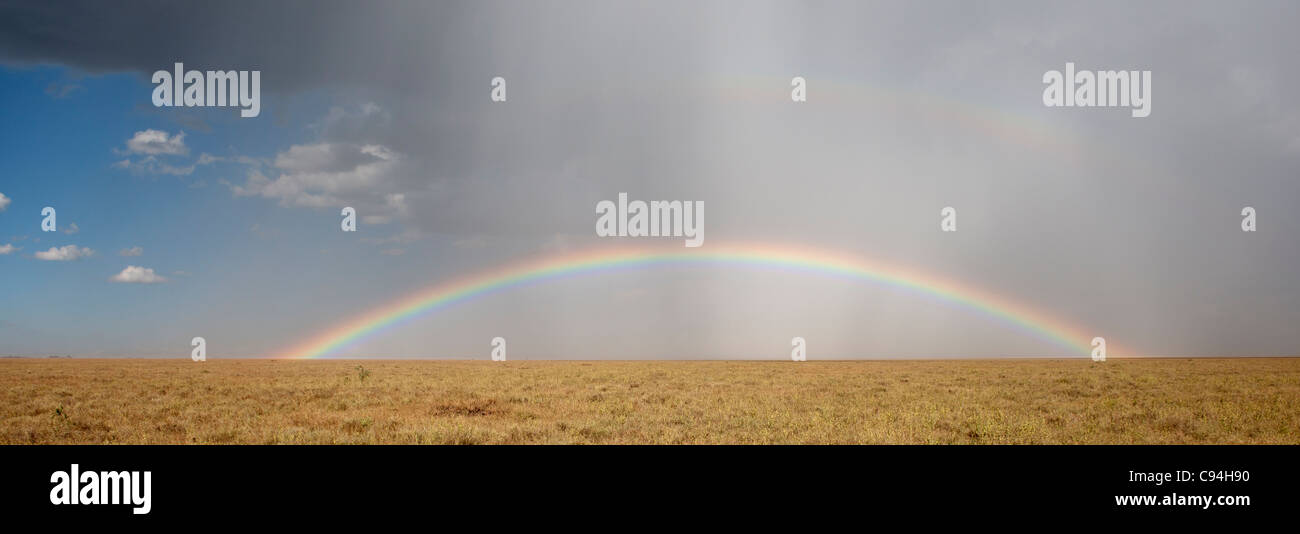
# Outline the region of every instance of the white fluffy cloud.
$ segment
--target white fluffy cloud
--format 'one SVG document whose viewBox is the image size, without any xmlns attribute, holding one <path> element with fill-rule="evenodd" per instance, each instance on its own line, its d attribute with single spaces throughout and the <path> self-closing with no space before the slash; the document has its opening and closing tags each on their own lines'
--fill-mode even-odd
<svg viewBox="0 0 1300 534">
<path fill-rule="evenodd" d="M 11 202 L 11 199 L 2 193 L 0 193 L 0 212 L 4 211 Z"/>
<path fill-rule="evenodd" d="M 119 273 L 111 277 L 110 281 L 117 283 L 139 283 L 146 284 L 167 282 L 166 278 L 156 274 L 152 268 L 148 268 L 136 266 L 128 266 Z"/>
<path fill-rule="evenodd" d="M 95 253 L 92 249 L 73 245 L 66 245 L 62 247 L 53 247 L 46 251 L 39 251 L 34 254 L 37 259 L 49 261 L 68 261 L 91 256 Z"/>
<path fill-rule="evenodd" d="M 189 150 L 184 143 L 185 131 L 173 135 L 161 130 L 148 129 L 136 132 L 132 138 L 128 140 L 126 144 L 128 153 L 151 155 L 187 155 Z"/>
<path fill-rule="evenodd" d="M 11 244 L 7 244 L 3 245 L 0 245 L 0 255 L 7 255 L 19 249 Z"/>
<path fill-rule="evenodd" d="M 250 170 L 245 185 L 231 185 L 232 190 L 236 196 L 257 196 L 276 199 L 283 205 L 315 207 L 334 207 L 342 205 L 345 198 L 352 199 L 374 197 L 376 206 L 382 206 L 388 215 L 395 215 L 406 209 L 404 199 L 400 194 L 394 199 L 390 198 L 394 172 L 400 158 L 395 152 L 381 145 L 360 145 L 341 143 L 321 143 L 310 145 L 294 145 L 276 156 L 273 166 L 282 172 L 273 180 L 257 169 Z"/>
<path fill-rule="evenodd" d="M 230 160 L 247 165 L 244 183 L 222 182 L 238 197 L 257 197 L 276 200 L 282 207 L 337 208 L 346 206 L 355 208 L 359 222 L 368 225 L 388 224 L 411 218 L 412 208 L 427 191 L 429 180 L 410 166 L 421 158 L 395 148 L 390 143 L 402 144 L 405 140 L 388 138 L 388 142 L 376 142 L 386 137 L 375 133 L 386 130 L 392 116 L 375 104 L 367 103 L 354 113 L 339 107 L 332 108 L 328 116 L 308 127 L 319 134 L 318 140 L 290 146 L 267 159 Z"/>
<path fill-rule="evenodd" d="M 125 150 L 115 150 L 118 154 L 129 156 L 114 163 L 112 167 L 128 170 L 134 173 L 165 174 L 185 176 L 194 172 L 196 166 L 210 164 L 221 159 L 204 153 L 195 162 L 188 165 L 176 165 L 163 161 L 160 157 L 189 155 L 189 149 L 184 142 L 185 135 L 183 131 L 173 135 L 161 130 L 148 129 L 134 133 L 133 137 L 127 140 Z M 143 155 L 133 161 L 130 155 Z"/>
<path fill-rule="evenodd" d="M 125 249 L 121 249 L 118 254 L 124 257 L 130 257 L 141 256 L 143 252 L 143 248 L 139 246 L 135 246 L 130 248 Z"/>
</svg>

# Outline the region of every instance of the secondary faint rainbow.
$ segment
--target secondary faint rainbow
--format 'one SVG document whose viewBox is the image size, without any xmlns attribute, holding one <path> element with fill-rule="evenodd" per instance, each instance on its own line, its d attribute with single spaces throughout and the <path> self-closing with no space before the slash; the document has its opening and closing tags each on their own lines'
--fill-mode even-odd
<svg viewBox="0 0 1300 534">
<path fill-rule="evenodd" d="M 752 267 L 806 272 L 867 282 L 901 289 L 969 309 L 1065 349 L 1072 355 L 1087 356 L 1090 352 L 1091 334 L 1047 314 L 1006 298 L 913 269 L 907 269 L 827 251 L 767 244 L 721 245 L 710 244 L 701 248 L 603 248 L 525 260 L 438 283 L 377 307 L 322 332 L 282 353 L 281 358 L 315 358 L 322 357 L 396 327 L 409 320 L 479 296 L 554 279 L 602 272 L 676 264 L 707 264 L 725 267 Z M 1112 345 L 1109 352 L 1117 352 Z"/>
</svg>

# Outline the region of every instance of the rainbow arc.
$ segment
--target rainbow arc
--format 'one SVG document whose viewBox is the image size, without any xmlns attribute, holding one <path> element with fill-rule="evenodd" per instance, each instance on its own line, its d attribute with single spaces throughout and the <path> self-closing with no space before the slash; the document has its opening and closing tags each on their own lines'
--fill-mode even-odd
<svg viewBox="0 0 1300 534">
<path fill-rule="evenodd" d="M 282 358 L 317 358 L 330 356 L 347 347 L 382 334 L 411 320 L 480 296 L 556 279 L 625 269 L 648 268 L 665 265 L 700 264 L 727 267 L 775 268 L 836 277 L 896 288 L 978 313 L 1017 331 L 1045 341 L 1065 351 L 1067 356 L 1088 356 L 1093 336 L 1082 329 L 1010 299 L 922 272 L 826 251 L 765 244 L 712 245 L 694 249 L 604 248 L 541 258 L 529 259 L 438 283 L 377 307 L 336 325 L 281 353 Z M 1117 352 L 1112 345 L 1108 351 Z"/>
</svg>

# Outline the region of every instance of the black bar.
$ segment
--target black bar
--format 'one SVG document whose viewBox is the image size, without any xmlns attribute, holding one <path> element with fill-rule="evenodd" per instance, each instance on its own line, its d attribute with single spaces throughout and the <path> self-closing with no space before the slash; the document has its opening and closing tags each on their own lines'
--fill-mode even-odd
<svg viewBox="0 0 1300 534">
<path fill-rule="evenodd" d="M 364 446 L 0 446 L 8 470 L 0 501 L 7 517 L 51 521 L 86 519 L 126 524 L 189 525 L 197 518 L 279 518 L 305 524 L 334 522 L 342 516 L 429 519 L 429 513 L 554 513 L 584 509 L 673 515 L 689 510 L 710 515 L 738 513 L 724 503 L 741 503 L 763 513 L 796 516 L 814 509 L 819 520 L 835 517 L 912 518 L 954 513 L 989 514 L 1004 518 L 1065 514 L 1093 519 L 1150 517 L 1187 520 L 1284 515 L 1296 506 L 1297 446 L 630 446 L 511 446 L 473 447 Z M 135 515 L 130 504 L 51 504 L 51 475 L 76 464 L 84 471 L 150 471 L 151 498 L 149 514 Z M 1114 498 L 1128 495 L 1249 497 L 1249 504 L 1200 506 L 1180 505 L 1118 506 Z M 1135 473 L 1177 473 L 1181 470 L 1203 478 L 1202 472 L 1249 473 L 1247 481 L 1134 481 Z"/>
</svg>

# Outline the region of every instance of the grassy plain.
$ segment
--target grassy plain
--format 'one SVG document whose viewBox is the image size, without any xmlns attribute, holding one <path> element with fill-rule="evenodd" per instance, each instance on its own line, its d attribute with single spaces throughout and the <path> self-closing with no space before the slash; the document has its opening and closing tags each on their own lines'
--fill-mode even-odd
<svg viewBox="0 0 1300 534">
<path fill-rule="evenodd" d="M 515 361 L 352 361 L 80 359 L 0 359 L 0 444 L 93 443 L 414 443 L 418 444 L 653 443 L 954 443 L 958 444 L 1079 443 L 1300 443 L 1300 359 L 1277 359 L 1071 360 L 827 361 L 792 362 L 662 361 L 563 362 Z"/>
</svg>

